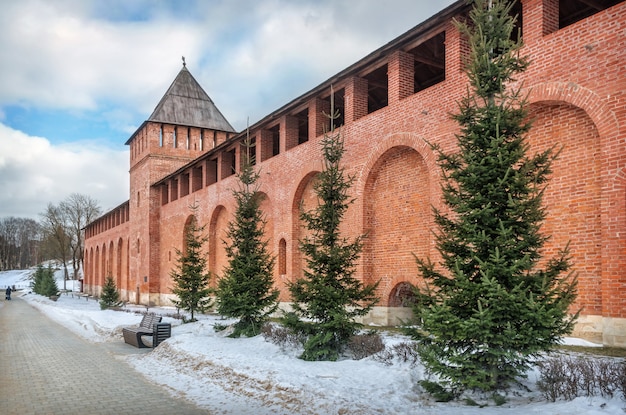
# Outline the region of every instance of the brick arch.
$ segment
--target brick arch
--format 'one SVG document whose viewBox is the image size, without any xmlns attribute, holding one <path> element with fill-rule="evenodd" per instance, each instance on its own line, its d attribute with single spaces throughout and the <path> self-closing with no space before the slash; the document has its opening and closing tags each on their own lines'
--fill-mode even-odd
<svg viewBox="0 0 626 415">
<path fill-rule="evenodd" d="M 608 137 L 620 135 L 620 126 L 616 115 L 596 93 L 589 89 L 573 82 L 548 82 L 537 84 L 527 87 L 522 90 L 522 95 L 527 94 L 529 104 L 536 103 L 544 101 L 565 102 L 580 108 L 584 110 L 593 121 L 596 126 L 601 137 Z"/>
<path fill-rule="evenodd" d="M 257 191 L 254 196 L 260 199 L 259 207 L 261 211 L 262 216 L 266 223 L 265 227 L 265 231 L 266 237 L 270 242 L 269 246 L 272 247 L 271 241 L 273 241 L 274 227 L 274 219 L 270 212 L 273 212 L 272 205 L 272 200 L 267 192 L 261 191 Z"/>
<path fill-rule="evenodd" d="M 89 249 L 85 249 L 85 257 L 84 255 L 85 260 L 84 265 L 83 280 L 81 288 L 81 291 L 84 290 L 85 285 L 89 285 L 93 284 L 94 276 L 93 278 L 94 272 L 94 248 L 90 247 Z"/>
<path fill-rule="evenodd" d="M 543 101 L 529 104 L 529 118 L 533 119 L 533 126 L 527 136 L 530 154 L 557 146 L 560 152 L 558 157 L 551 165 L 552 172 L 543 196 L 546 217 L 541 226 L 541 233 L 550 238 L 542 248 L 543 258 L 539 266 L 557 255 L 559 250 L 569 245 L 573 265 L 579 276 L 579 294 L 574 309 L 583 308 L 582 313 L 588 315 L 597 315 L 601 313 L 602 301 L 601 297 L 602 253 L 601 231 L 602 225 L 600 215 L 602 199 L 602 180 L 601 143 L 598 130 L 593 121 L 583 109 L 562 101 Z"/>
<path fill-rule="evenodd" d="M 272 200 L 266 192 L 260 190 L 255 193 L 255 197 L 260 199 L 259 207 L 262 217 L 265 222 L 263 240 L 267 241 L 267 247 L 268 253 L 272 256 L 276 256 L 277 248 L 274 236 L 275 232 L 275 218 L 271 213 L 275 211 L 272 207 Z M 274 275 L 277 275 L 277 269 L 274 269 Z M 281 218 L 277 218 L 279 223 Z"/>
<path fill-rule="evenodd" d="M 260 202 L 259 207 L 263 218 L 265 222 L 264 233 L 264 240 L 268 242 L 268 250 L 271 256 L 276 254 L 272 251 L 276 251 L 275 238 L 274 240 L 275 228 L 275 217 L 270 213 L 274 212 L 272 205 L 272 200 L 266 192 L 262 191 L 257 191 L 255 195 L 256 197 L 260 198 Z M 280 218 L 277 219 L 280 221 Z"/>
<path fill-rule="evenodd" d="M 90 282 L 91 288 L 91 294 L 95 294 L 95 286 L 99 285 L 100 279 L 99 280 L 101 266 L 100 261 L 100 247 L 98 244 L 95 249 L 95 255 L 93 263 L 93 271 L 92 278 Z"/>
<path fill-rule="evenodd" d="M 126 262 L 125 260 L 126 288 L 127 286 L 126 300 L 130 301 L 131 284 L 130 281 L 131 281 L 130 274 L 130 237 L 125 238 L 125 256 Z"/>
<path fill-rule="evenodd" d="M 416 285 L 418 278 L 417 268 L 414 256 L 424 257 L 429 256 L 432 242 L 431 230 L 433 225 L 431 206 L 432 202 L 431 189 L 432 185 L 431 170 L 420 153 L 412 147 L 404 145 L 398 145 L 387 148 L 372 166 L 365 182 L 363 194 L 363 229 L 367 237 L 364 242 L 363 257 L 363 281 L 367 284 L 380 281 L 378 293 L 382 306 L 387 305 L 391 291 L 401 282 L 406 282 Z"/>
<path fill-rule="evenodd" d="M 276 248 L 276 261 L 275 265 L 276 285 L 280 290 L 279 301 L 284 302 L 288 302 L 290 299 L 290 294 L 288 288 L 288 284 L 291 280 L 288 276 L 291 270 L 290 265 L 289 267 L 291 257 L 290 244 L 292 240 L 292 236 L 286 232 L 278 232 L 275 236 L 277 241 Z"/>
<path fill-rule="evenodd" d="M 273 212 L 276 212 L 272 205 L 273 201 L 267 193 L 261 190 L 256 192 L 256 196 L 260 198 L 260 208 L 265 224 L 263 240 L 267 241 L 268 253 L 275 258 L 274 270 L 273 275 L 275 288 L 280 289 L 281 293 L 285 291 L 287 287 L 281 282 L 279 266 L 280 260 L 280 241 L 285 241 L 280 236 L 276 237 L 276 223 L 280 224 L 282 217 L 274 217 Z"/>
<path fill-rule="evenodd" d="M 370 229 L 371 225 L 368 221 L 367 210 L 367 201 L 369 197 L 368 183 L 372 178 L 372 172 L 376 170 L 377 166 L 381 161 L 384 154 L 393 148 L 410 148 L 419 154 L 426 169 L 428 180 L 429 207 L 438 204 L 441 197 L 441 191 L 439 185 L 439 175 L 440 169 L 437 164 L 435 155 L 425 138 L 415 133 L 404 132 L 391 134 L 376 142 L 371 148 L 361 169 L 357 174 L 354 188 L 358 194 L 363 195 L 361 208 L 357 215 L 363 215 L 359 218 L 363 228 L 363 233 L 367 234 Z M 397 284 L 407 281 L 407 276 L 400 276 L 389 274 L 379 283 L 378 292 L 382 302 L 378 305 L 386 306 L 391 292 Z M 372 275 L 370 265 L 372 260 L 370 251 L 372 242 L 366 238 L 361 267 L 361 273 L 365 282 L 374 282 L 379 279 L 377 275 Z M 429 241 L 428 252 L 432 256 L 433 241 Z M 438 138 L 431 137 L 427 138 L 433 142 L 443 141 Z M 411 266 L 416 262 L 412 259 Z M 411 280 L 407 282 L 413 283 L 416 281 Z"/>
<path fill-rule="evenodd" d="M 105 241 L 102 245 L 101 257 L 100 270 L 97 285 L 100 289 L 104 286 L 104 282 L 106 278 L 108 269 L 108 251 L 107 244 Z"/>
<path fill-rule="evenodd" d="M 209 248 L 209 269 L 212 274 L 218 278 L 221 277 L 223 268 L 227 263 L 227 257 L 223 241 L 226 237 L 228 221 L 228 212 L 224 205 L 218 205 L 214 209 L 209 222 L 208 244 Z M 216 278 L 212 278 L 212 284 L 216 284 Z"/>
<path fill-rule="evenodd" d="M 189 228 L 195 223 L 197 223 L 197 219 L 194 214 L 190 214 L 186 219 L 182 230 L 181 251 L 184 255 L 186 253 L 187 249 L 187 244 L 186 235 L 188 231 Z"/>
<path fill-rule="evenodd" d="M 626 309 L 623 302 L 623 288 L 626 284 L 626 240 L 623 236 L 626 231 L 626 167 L 621 167 L 609 181 L 605 194 L 610 203 L 603 212 L 603 220 L 604 222 L 602 239 L 604 244 L 603 255 L 602 281 L 603 301 L 602 316 L 609 317 L 626 318 Z"/>
<path fill-rule="evenodd" d="M 123 269 L 123 241 L 121 237 L 117 240 L 117 245 L 115 251 L 115 257 L 116 262 L 115 267 L 115 276 L 116 286 L 118 290 L 120 290 L 125 287 L 122 286 L 123 282 L 122 277 Z"/>
<path fill-rule="evenodd" d="M 286 257 L 286 239 L 284 238 L 280 238 L 278 246 L 277 264 L 278 268 L 278 272 L 279 276 L 281 275 L 285 275 L 286 273 L 286 262 L 287 264 Z"/>
<path fill-rule="evenodd" d="M 300 220 L 300 215 L 301 209 L 309 210 L 314 207 L 313 203 L 315 196 L 312 186 L 315 178 L 320 172 L 316 170 L 312 170 L 301 179 L 297 186 L 293 196 L 291 208 L 292 226 L 292 245 L 291 250 L 292 264 L 291 281 L 302 277 L 304 264 L 302 256 L 299 247 L 299 242 L 306 234 L 306 230 Z"/>
<path fill-rule="evenodd" d="M 626 309 L 622 304 L 620 298 L 620 290 L 615 287 L 626 285 L 626 242 L 622 236 L 626 230 L 626 149 L 621 143 L 622 133 L 617 116 L 601 97 L 591 90 L 573 82 L 549 82 L 530 86 L 525 89 L 530 104 L 564 102 L 583 110 L 596 126 L 599 137 L 601 157 L 605 159 L 609 158 L 617 162 L 605 163 L 600 174 L 601 179 L 600 210 L 601 236 L 602 243 L 601 256 L 601 292 L 601 314 L 605 317 L 626 317 Z M 594 310 L 593 314 L 600 313 Z"/>
<path fill-rule="evenodd" d="M 363 193 L 365 186 L 367 180 L 376 163 L 378 163 L 382 155 L 391 148 L 404 146 L 412 148 L 419 153 L 427 167 L 431 183 L 431 194 L 436 194 L 438 189 L 437 182 L 440 170 L 437 164 L 435 155 L 428 144 L 425 138 L 413 133 L 396 133 L 390 135 L 379 141 L 371 147 L 363 167 L 357 174 L 357 178 L 355 182 L 355 187 L 361 195 Z M 442 140 L 437 139 L 432 139 L 434 143 Z"/>
<path fill-rule="evenodd" d="M 110 240 L 109 243 L 108 253 L 107 268 L 105 276 L 105 281 L 108 276 L 115 278 L 115 273 L 114 269 L 115 261 L 115 246 L 113 240 Z"/>
<path fill-rule="evenodd" d="M 411 307 L 416 301 L 416 297 L 414 292 L 415 286 L 409 282 L 401 280 L 394 284 L 393 283 L 388 298 L 388 307 Z"/>
</svg>

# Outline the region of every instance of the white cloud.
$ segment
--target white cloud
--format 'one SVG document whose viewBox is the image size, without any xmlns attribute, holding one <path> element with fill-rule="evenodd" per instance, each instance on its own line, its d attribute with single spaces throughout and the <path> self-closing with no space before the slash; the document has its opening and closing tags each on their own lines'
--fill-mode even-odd
<svg viewBox="0 0 626 415">
<path fill-rule="evenodd" d="M 241 36 L 237 36 L 227 45 L 211 45 L 219 50 L 219 54 L 205 48 L 205 54 L 215 53 L 219 58 L 203 66 L 198 79 L 236 128 L 243 130 L 247 116 L 254 122 L 329 78 L 450 4 L 451 0 L 437 0 L 427 3 L 410 0 L 398 0 L 387 2 L 364 0 L 358 2 L 333 0 L 297 2 L 274 0 L 251 3 L 245 14 L 246 24 L 240 26 Z"/>
<path fill-rule="evenodd" d="M 22 0 L 3 3 L 0 15 L 0 123 L 0 217 L 9 215 L 32 216 L 42 211 L 47 202 L 56 202 L 72 192 L 84 193 L 98 199 L 106 210 L 128 198 L 128 158 L 126 148 L 115 151 L 87 142 L 69 142 L 63 146 L 54 146 L 48 139 L 29 136 L 6 125 L 28 125 L 28 120 L 12 121 L 11 105 L 39 109 L 31 113 L 40 114 L 47 109 L 88 115 L 95 122 L 106 122 L 112 131 L 131 134 L 150 114 L 181 67 L 180 57 L 185 55 L 190 70 L 234 127 L 242 131 L 248 117 L 255 122 L 353 63 L 450 4 L 454 0 L 434 0 L 427 2 L 411 0 L 304 0 L 296 2 L 285 0 L 179 1 L 69 0 Z"/>
<path fill-rule="evenodd" d="M 23 105 L 56 108 L 85 109 L 96 109 L 99 102 L 106 100 L 125 105 L 135 106 L 162 88 L 163 83 L 180 64 L 180 56 L 186 53 L 198 54 L 200 38 L 197 25 L 183 25 L 171 20 L 162 20 L 143 22 L 111 22 L 90 17 L 81 7 L 69 7 L 64 3 L 33 0 L 14 2 L 3 11 L 0 23 L 3 27 L 0 42 L 0 104 L 18 103 Z M 143 111 L 150 111 L 155 104 L 150 103 Z"/>
<path fill-rule="evenodd" d="M 180 56 L 186 56 L 191 70 L 228 118 L 242 120 L 249 116 L 256 120 L 274 110 L 448 5 L 453 0 L 434 0 L 428 3 L 411 0 L 362 0 L 358 2 L 343 0 L 290 1 L 280 0 L 212 2 L 143 2 L 146 10 L 141 19 L 110 19 L 137 12 L 141 8 L 114 1 L 108 2 L 107 10 L 98 2 L 68 0 L 24 0 L 3 5 L 0 22 L 0 105 L 18 105 L 65 109 L 98 110 L 103 101 L 147 118 L 181 66 Z"/>
<path fill-rule="evenodd" d="M 114 207 L 125 201 L 129 195 L 128 162 L 129 158 L 128 151 L 117 151 L 102 147 L 90 142 L 75 143 L 71 145 L 53 146 L 46 138 L 29 136 L 21 132 L 0 124 L 0 199 L 0 217 L 12 216 L 38 218 L 38 214 L 43 212 L 48 203 L 57 203 L 73 193 L 85 194 L 95 199 L 105 211 Z"/>
</svg>

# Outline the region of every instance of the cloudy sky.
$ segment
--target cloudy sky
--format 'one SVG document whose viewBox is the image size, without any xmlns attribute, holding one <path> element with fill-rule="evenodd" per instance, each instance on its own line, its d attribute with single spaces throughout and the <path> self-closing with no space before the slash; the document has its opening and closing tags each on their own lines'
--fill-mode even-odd
<svg viewBox="0 0 626 415">
<path fill-rule="evenodd" d="M 94 197 L 105 211 L 128 200 L 128 147 L 123 144 L 143 121 L 147 119 L 181 68 L 181 57 L 185 56 L 188 68 L 236 130 L 244 130 L 247 117 L 252 124 L 451 4 L 452 0 L 66 0 L 0 0 L 0 199 L 0 218 L 11 216 L 37 218 L 49 203 L 57 203 L 74 192 Z"/>
</svg>

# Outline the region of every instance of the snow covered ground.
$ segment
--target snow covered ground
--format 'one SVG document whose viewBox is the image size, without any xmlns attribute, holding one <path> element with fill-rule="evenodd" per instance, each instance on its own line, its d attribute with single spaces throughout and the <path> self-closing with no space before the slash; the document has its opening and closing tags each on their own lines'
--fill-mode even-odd
<svg viewBox="0 0 626 415">
<path fill-rule="evenodd" d="M 622 398 L 581 397 L 571 401 L 547 402 L 537 390 L 535 383 L 538 375 L 536 371 L 530 372 L 525 384 L 529 391 L 522 388 L 509 391 L 506 404 L 498 407 L 491 400 L 488 407 L 467 406 L 462 402 L 436 403 L 420 390 L 417 382 L 425 377 L 424 368 L 397 361 L 389 365 L 371 358 L 333 362 L 306 362 L 297 358 L 298 350 L 285 350 L 265 341 L 263 337 L 232 339 L 214 330 L 213 325 L 229 323 L 218 316 L 204 316 L 196 323 L 181 325 L 179 320 L 166 316 L 175 314 L 175 309 L 151 307 L 150 311 L 164 315 L 164 321 L 173 323 L 172 337 L 150 352 L 143 354 L 129 354 L 124 360 L 153 382 L 162 386 L 174 395 L 184 397 L 213 413 L 230 414 L 433 414 L 441 415 L 474 414 L 488 415 L 503 414 L 535 414 L 548 415 L 581 414 L 623 414 L 626 403 Z M 16 294 L 54 320 L 91 342 L 122 342 L 121 327 L 138 324 L 140 317 L 133 312 L 101 311 L 97 302 L 66 293 L 55 302 L 31 293 L 26 289 Z M 0 272 L 0 289 L 12 285 L 27 287 L 31 271 Z M 387 345 L 407 340 L 399 335 L 384 335 Z M 581 340 L 566 339 L 568 343 L 591 345 Z M 128 306 L 128 311 L 145 311 L 145 308 Z M 12 304 L 0 300 L 0 311 Z"/>
</svg>

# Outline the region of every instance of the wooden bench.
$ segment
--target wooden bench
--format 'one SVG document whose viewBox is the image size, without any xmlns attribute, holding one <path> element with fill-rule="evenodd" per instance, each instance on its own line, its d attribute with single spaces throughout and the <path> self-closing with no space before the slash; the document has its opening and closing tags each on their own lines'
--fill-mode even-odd
<svg viewBox="0 0 626 415">
<path fill-rule="evenodd" d="M 145 314 L 142 319 L 141 324 L 137 327 L 133 327 L 123 328 L 123 333 L 124 341 L 129 344 L 133 345 L 139 348 L 146 348 L 150 347 L 141 341 L 141 336 L 153 336 L 153 331 L 154 325 L 161 322 L 162 317 L 152 314 Z"/>
</svg>

